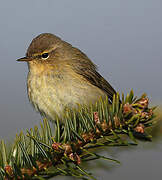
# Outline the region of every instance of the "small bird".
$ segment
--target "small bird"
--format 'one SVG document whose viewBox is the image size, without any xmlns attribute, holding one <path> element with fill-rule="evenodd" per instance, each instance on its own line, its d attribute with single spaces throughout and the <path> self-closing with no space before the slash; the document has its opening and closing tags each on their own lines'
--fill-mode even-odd
<svg viewBox="0 0 162 180">
<path fill-rule="evenodd" d="M 111 104 L 113 96 L 116 93 L 112 86 L 98 73 L 96 65 L 82 52 L 78 49 L 74 47 L 70 44 L 62 40 L 58 37 L 50 33 L 42 33 L 32 40 L 30 45 L 27 50 L 26 57 L 21 58 L 16 61 L 24 61 L 28 63 L 29 73 L 28 71 L 27 85 L 27 89 L 29 100 L 36 110 L 44 117 L 50 120 L 55 121 L 56 114 L 62 120 L 64 115 L 66 108 L 72 109 L 77 108 L 78 104 L 87 106 L 91 104 L 95 103 L 101 98 L 106 98 L 107 95 Z"/>
</svg>

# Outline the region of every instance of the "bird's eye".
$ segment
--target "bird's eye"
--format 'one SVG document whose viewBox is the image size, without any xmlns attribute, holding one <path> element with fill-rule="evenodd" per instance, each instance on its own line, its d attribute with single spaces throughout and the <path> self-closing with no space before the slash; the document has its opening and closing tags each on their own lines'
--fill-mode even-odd
<svg viewBox="0 0 162 180">
<path fill-rule="evenodd" d="M 50 56 L 49 55 L 48 53 L 44 53 L 40 56 L 42 56 L 42 59 L 46 59 Z"/>
</svg>

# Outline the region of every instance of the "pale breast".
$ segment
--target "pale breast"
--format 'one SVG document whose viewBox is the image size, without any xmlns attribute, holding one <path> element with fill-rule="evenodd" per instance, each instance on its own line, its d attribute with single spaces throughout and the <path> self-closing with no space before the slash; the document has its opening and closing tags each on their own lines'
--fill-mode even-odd
<svg viewBox="0 0 162 180">
<path fill-rule="evenodd" d="M 67 72 L 65 76 L 63 72 L 62 75 L 49 72 L 47 73 L 48 72 L 41 74 L 34 74 L 31 72 L 29 72 L 28 79 L 28 96 L 30 101 L 33 105 L 36 110 L 40 112 L 41 115 L 46 117 L 52 120 L 55 120 L 55 117 L 56 113 L 59 117 L 63 117 L 62 116 L 66 107 L 72 108 L 76 108 L 78 103 L 79 104 L 85 104 L 87 105 L 91 103 L 95 103 L 99 98 L 100 96 L 105 97 L 106 95 L 103 91 L 96 87 L 92 85 L 88 82 L 83 79 L 79 76 L 74 74 L 68 73 Z"/>
<path fill-rule="evenodd" d="M 53 78 L 44 75 L 42 76 L 37 75 L 33 75 L 29 73 L 28 78 L 28 96 L 30 101 L 33 105 L 36 110 L 40 112 L 41 115 L 51 119 L 52 120 L 54 120 L 55 114 L 60 114 L 63 109 L 63 107 L 59 97 L 58 90 L 55 85 Z"/>
</svg>

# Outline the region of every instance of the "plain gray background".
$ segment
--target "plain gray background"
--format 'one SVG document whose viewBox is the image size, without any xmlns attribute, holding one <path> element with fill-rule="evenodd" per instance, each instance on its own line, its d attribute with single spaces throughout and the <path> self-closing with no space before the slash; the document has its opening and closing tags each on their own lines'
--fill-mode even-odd
<svg viewBox="0 0 162 180">
<path fill-rule="evenodd" d="M 117 91 L 126 93 L 133 89 L 136 95 L 140 95 L 145 91 L 148 95 L 152 104 L 162 104 L 162 73 L 161 69 L 162 65 L 162 0 L 104 0 L 100 1 L 96 0 L 57 0 L 27 0 L 29 1 L 16 0 L 12 1 L 8 0 L 1 0 L 0 7 L 0 107 L 0 138 L 9 139 L 22 129 L 29 128 L 38 124 L 41 118 L 32 108 L 28 101 L 26 89 L 27 64 L 15 62 L 17 58 L 23 57 L 29 44 L 34 37 L 43 32 L 48 32 L 53 33 L 77 47 L 87 54 L 99 67 L 99 71 L 114 87 Z M 116 153 L 116 158 L 122 161 L 122 165 L 118 166 L 112 170 L 100 168 L 97 172 L 98 179 L 135 179 L 160 180 L 162 175 L 162 143 L 160 140 L 156 145 L 153 143 L 151 149 L 147 143 L 142 143 L 136 148 L 130 151 L 126 150 Z"/>
</svg>

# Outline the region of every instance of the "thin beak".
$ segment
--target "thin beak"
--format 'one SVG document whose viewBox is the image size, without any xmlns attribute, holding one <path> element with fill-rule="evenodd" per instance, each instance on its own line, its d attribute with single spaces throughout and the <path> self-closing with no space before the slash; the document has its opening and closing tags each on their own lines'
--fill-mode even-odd
<svg viewBox="0 0 162 180">
<path fill-rule="evenodd" d="M 33 60 L 31 58 L 27 57 L 22 57 L 24 58 L 17 59 L 17 61 L 21 62 L 25 62 L 23 61 L 27 62 Z"/>
</svg>

